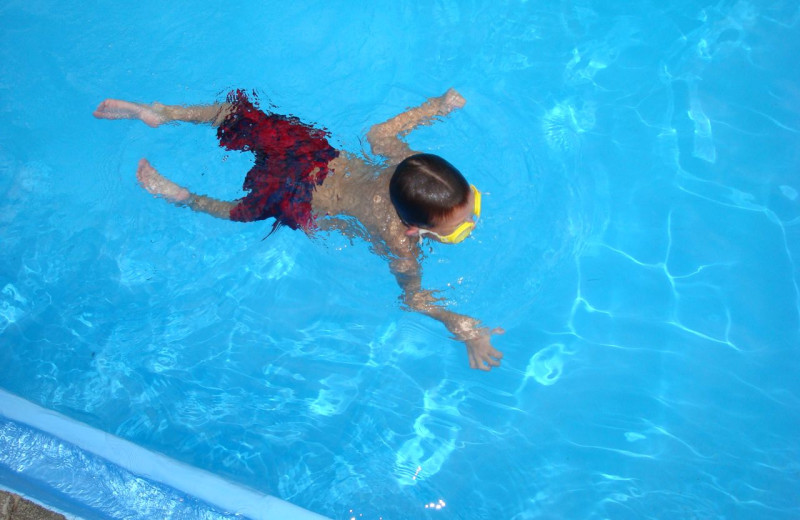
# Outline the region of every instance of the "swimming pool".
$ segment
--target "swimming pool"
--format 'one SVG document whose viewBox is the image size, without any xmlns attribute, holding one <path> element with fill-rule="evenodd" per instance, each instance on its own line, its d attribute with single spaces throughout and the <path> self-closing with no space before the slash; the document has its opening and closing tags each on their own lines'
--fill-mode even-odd
<svg viewBox="0 0 800 520">
<path fill-rule="evenodd" d="M 81 422 L 332 518 L 511 518 L 796 518 L 800 513 L 798 465 L 798 303 L 800 74 L 792 59 L 800 46 L 797 2 L 672 2 L 439 2 L 424 7 L 412 2 L 332 2 L 164 5 L 146 1 L 124 9 L 96 1 L 67 6 L 50 1 L 9 2 L 3 7 L 0 155 L 0 388 Z M 209 128 L 97 121 L 90 113 L 103 97 L 192 104 L 218 99 L 231 87 L 254 89 L 280 109 L 327 127 L 347 150 L 360 151 L 366 129 L 452 85 L 468 99 L 463 111 L 411 135 L 413 147 L 447 156 L 485 193 L 483 216 L 472 238 L 459 246 L 426 250 L 424 285 L 440 289 L 453 308 L 508 330 L 496 343 L 505 355 L 502 369 L 486 374 L 469 371 L 462 348 L 434 321 L 401 311 L 393 278 L 365 244 L 335 236 L 312 241 L 285 228 L 262 241 L 270 225 L 224 223 L 155 201 L 135 184 L 134 169 L 141 156 L 197 192 L 236 198 L 249 157 L 220 150 Z"/>
</svg>

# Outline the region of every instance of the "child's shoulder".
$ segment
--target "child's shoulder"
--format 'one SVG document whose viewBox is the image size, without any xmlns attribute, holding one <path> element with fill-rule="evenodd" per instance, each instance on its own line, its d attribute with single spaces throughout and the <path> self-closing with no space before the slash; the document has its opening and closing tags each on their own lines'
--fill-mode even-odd
<svg viewBox="0 0 800 520">
<path fill-rule="evenodd" d="M 395 256 L 404 256 L 415 255 L 416 245 L 405 234 L 405 227 L 400 220 L 391 202 L 389 191 L 389 183 L 393 167 L 373 162 L 351 154 L 343 153 L 329 164 L 332 172 L 317 189 L 314 194 L 314 209 L 321 216 L 355 218 L 366 233 L 361 237 L 372 242 L 378 252 L 386 249 L 386 253 Z"/>
</svg>

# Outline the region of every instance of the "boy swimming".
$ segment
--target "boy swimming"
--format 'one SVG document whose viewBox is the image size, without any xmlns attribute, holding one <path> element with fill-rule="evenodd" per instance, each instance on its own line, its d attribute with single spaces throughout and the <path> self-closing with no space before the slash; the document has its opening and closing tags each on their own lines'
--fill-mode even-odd
<svg viewBox="0 0 800 520">
<path fill-rule="evenodd" d="M 464 106 L 465 100 L 457 91 L 451 90 L 370 129 L 367 138 L 373 153 L 386 158 L 385 167 L 378 167 L 353 154 L 335 149 L 327 142 L 327 133 L 300 122 L 297 118 L 265 113 L 257 108 L 242 91 L 231 92 L 226 103 L 190 107 L 153 103 L 149 105 L 112 99 L 104 100 L 93 113 L 95 117 L 105 119 L 138 119 L 152 127 L 175 121 L 210 124 L 216 127 L 221 146 L 230 150 L 247 150 L 255 153 L 255 164 L 247 174 L 242 188 L 250 193 L 237 201 L 224 201 L 193 193 L 164 177 L 144 158 L 138 163 L 137 178 L 146 190 L 173 203 L 220 218 L 238 221 L 276 219 L 273 228 L 284 225 L 310 233 L 317 229 L 336 230 L 352 235 L 346 218 L 357 218 L 376 252 L 386 259 L 403 292 L 403 301 L 409 308 L 438 320 L 467 347 L 470 367 L 486 371 L 499 365 L 503 354 L 491 345 L 491 335 L 505 332 L 500 328 L 488 329 L 473 318 L 452 312 L 440 305 L 430 290 L 421 289 L 420 243 L 423 237 L 449 244 L 461 242 L 470 234 L 480 213 L 480 192 L 468 183 L 457 169 L 439 156 L 415 152 L 401 139 L 419 125 L 430 124 L 437 118 Z"/>
</svg>

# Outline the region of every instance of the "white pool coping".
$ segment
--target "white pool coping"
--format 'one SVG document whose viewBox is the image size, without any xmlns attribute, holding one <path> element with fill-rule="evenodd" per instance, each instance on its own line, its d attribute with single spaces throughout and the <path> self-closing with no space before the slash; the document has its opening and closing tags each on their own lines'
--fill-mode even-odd
<svg viewBox="0 0 800 520">
<path fill-rule="evenodd" d="M 209 472 L 191 466 L 102 431 L 26 400 L 4 390 L 0 389 L 0 415 L 10 420 L 39 430 L 123 468 L 131 473 L 168 486 L 189 496 L 194 497 L 224 511 L 235 513 L 254 520 L 331 520 L 325 517 L 301 508 L 283 500 L 231 482 Z"/>
</svg>

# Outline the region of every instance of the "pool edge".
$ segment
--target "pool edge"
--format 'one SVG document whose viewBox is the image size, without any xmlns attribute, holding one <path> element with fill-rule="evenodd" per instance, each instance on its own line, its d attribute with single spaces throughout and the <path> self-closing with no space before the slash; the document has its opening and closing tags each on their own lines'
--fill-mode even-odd
<svg viewBox="0 0 800 520">
<path fill-rule="evenodd" d="M 39 430 L 56 439 L 71 444 L 84 451 L 122 468 L 131 473 L 164 485 L 222 510 L 256 520 L 265 520 L 279 518 L 290 520 L 331 520 L 326 517 L 311 512 L 283 500 L 231 482 L 221 477 L 144 448 L 131 442 L 101 431 L 56 412 L 42 407 L 0 388 L 0 416 L 20 424 Z"/>
</svg>

